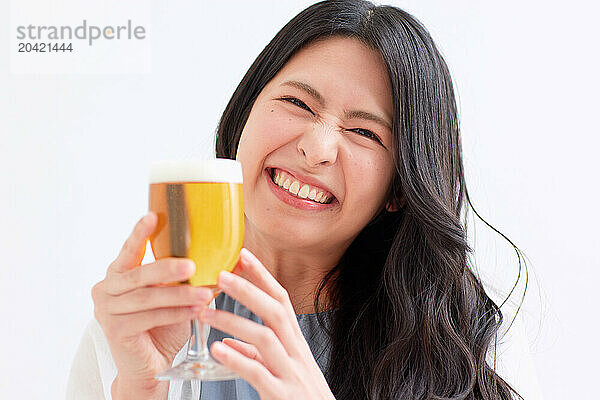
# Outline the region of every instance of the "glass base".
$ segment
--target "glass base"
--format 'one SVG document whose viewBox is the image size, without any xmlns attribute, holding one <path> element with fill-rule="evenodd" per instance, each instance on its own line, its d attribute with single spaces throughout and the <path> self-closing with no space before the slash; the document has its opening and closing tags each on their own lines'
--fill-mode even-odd
<svg viewBox="0 0 600 400">
<path fill-rule="evenodd" d="M 187 360 L 172 368 L 163 372 L 155 377 L 155 379 L 163 381 L 170 380 L 189 380 L 212 381 L 234 380 L 240 378 L 237 374 L 226 367 L 210 359 L 209 360 L 189 361 Z"/>
</svg>

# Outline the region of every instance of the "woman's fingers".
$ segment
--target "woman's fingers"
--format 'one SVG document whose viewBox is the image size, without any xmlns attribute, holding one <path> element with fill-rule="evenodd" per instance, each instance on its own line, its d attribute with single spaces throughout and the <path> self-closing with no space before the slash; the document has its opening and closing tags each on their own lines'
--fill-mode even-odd
<svg viewBox="0 0 600 400">
<path fill-rule="evenodd" d="M 103 321 L 99 321 L 102 326 L 106 336 L 118 341 L 137 335 L 153 328 L 185 322 L 194 318 L 201 309 L 198 305 L 190 307 L 175 307 L 152 310 L 123 315 L 113 315 Z"/>
<path fill-rule="evenodd" d="M 239 271 L 244 273 L 245 277 L 257 287 L 282 304 L 287 313 L 288 318 L 297 337 L 302 338 L 303 336 L 297 323 L 296 316 L 287 291 L 272 275 L 260 261 L 248 250 L 243 248 L 240 253 L 240 257 L 238 265 Z"/>
<path fill-rule="evenodd" d="M 210 289 L 202 287 L 195 287 L 188 285 L 178 285 L 176 286 L 152 287 L 142 287 L 119 296 L 112 296 L 100 305 L 99 308 L 110 314 L 117 315 L 126 314 L 167 307 L 190 306 L 206 307 L 213 297 L 213 293 Z"/>
<path fill-rule="evenodd" d="M 264 365 L 264 361 L 261 355 L 255 346 L 241 341 L 236 339 L 230 338 L 224 338 L 222 341 L 223 343 L 249 358 L 257 361 Z"/>
<path fill-rule="evenodd" d="M 240 258 L 238 267 L 242 267 L 240 271 L 243 271 L 247 279 L 270 296 L 283 304 L 291 304 L 288 293 L 256 257 L 250 251 L 243 247 L 240 253 Z"/>
<path fill-rule="evenodd" d="M 112 270 L 116 272 L 123 272 L 140 265 L 141 262 L 145 253 L 146 243 L 148 238 L 156 228 L 157 220 L 157 214 L 150 212 L 139 220 L 132 232 L 124 244 L 119 254 L 113 263 L 110 265 L 109 270 Z"/>
<path fill-rule="evenodd" d="M 109 271 L 106 280 L 107 285 L 106 292 L 112 295 L 119 295 L 141 287 L 184 281 L 190 278 L 195 273 L 195 266 L 192 260 L 180 258 L 166 258 L 122 272 Z"/>
<path fill-rule="evenodd" d="M 252 385 L 261 395 L 261 397 L 266 395 L 267 398 L 287 398 L 281 396 L 279 379 L 273 376 L 265 367 L 265 366 L 256 360 L 247 357 L 221 342 L 217 341 L 211 347 L 211 354 L 220 362 L 227 367 L 237 372 L 241 377 Z"/>
<path fill-rule="evenodd" d="M 200 314 L 200 319 L 204 322 L 215 328 L 239 338 L 248 343 L 254 345 L 262 357 L 263 364 L 275 375 L 280 376 L 285 376 L 289 375 L 289 364 L 285 362 L 288 357 L 287 353 L 280 340 L 271 329 L 248 319 L 225 311 L 206 309 Z"/>
<path fill-rule="evenodd" d="M 297 324 L 297 320 L 291 320 L 289 311 L 287 307 L 245 279 L 235 274 L 230 273 L 226 271 L 222 271 L 219 275 L 218 280 L 218 284 L 221 289 L 260 317 L 265 324 L 274 331 L 289 355 L 293 357 L 299 355 L 299 350 L 296 345 L 298 342 L 298 334 L 294 328 Z M 234 334 L 248 342 L 250 342 L 242 337 Z M 262 352 L 262 348 L 257 345 Z"/>
</svg>

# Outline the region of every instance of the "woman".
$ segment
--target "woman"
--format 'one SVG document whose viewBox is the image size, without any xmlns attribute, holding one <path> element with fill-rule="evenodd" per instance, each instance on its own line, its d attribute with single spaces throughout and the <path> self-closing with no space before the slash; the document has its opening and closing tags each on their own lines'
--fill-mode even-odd
<svg viewBox="0 0 600 400">
<path fill-rule="evenodd" d="M 257 58 L 234 93 L 218 126 L 216 156 L 237 159 L 243 164 L 246 229 L 244 248 L 234 274 L 221 273 L 216 312 L 203 309 L 212 294 L 206 289 L 186 286 L 164 287 L 156 285 L 188 278 L 194 269 L 188 260 L 164 259 L 139 268 L 147 239 L 157 224 L 153 213 L 141 219 L 102 281 L 93 288 L 96 319 L 103 330 L 89 335 L 88 356 L 96 367 L 89 390 L 120 398 L 145 398 L 332 399 L 510 399 L 516 394 L 486 361 L 503 316 L 466 263 L 469 251 L 464 222 L 466 192 L 455 101 L 449 71 L 426 30 L 412 17 L 400 9 L 355 0 L 322 2 L 305 9 L 283 28 Z M 171 365 L 188 338 L 188 322 L 196 313 L 213 328 L 210 340 L 213 357 L 237 372 L 245 381 L 177 385 L 154 381 L 153 376 Z M 108 357 L 111 368 L 105 369 L 101 357 Z M 222 340 L 221 332 L 239 339 Z M 76 364 L 72 381 L 81 369 Z"/>
</svg>

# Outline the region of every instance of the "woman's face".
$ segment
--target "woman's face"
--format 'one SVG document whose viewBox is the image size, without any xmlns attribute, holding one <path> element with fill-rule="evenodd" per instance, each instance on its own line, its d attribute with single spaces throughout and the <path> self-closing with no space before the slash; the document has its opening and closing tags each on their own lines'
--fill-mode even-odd
<svg viewBox="0 0 600 400">
<path fill-rule="evenodd" d="M 237 156 L 243 167 L 245 213 L 247 218 L 247 235 L 257 235 L 291 249 L 324 250 L 348 245 L 377 213 L 384 207 L 394 168 L 392 158 L 393 139 L 391 129 L 393 110 L 389 78 L 381 56 L 355 39 L 336 37 L 316 42 L 299 51 L 264 88 L 254 103 L 240 140 Z"/>
</svg>

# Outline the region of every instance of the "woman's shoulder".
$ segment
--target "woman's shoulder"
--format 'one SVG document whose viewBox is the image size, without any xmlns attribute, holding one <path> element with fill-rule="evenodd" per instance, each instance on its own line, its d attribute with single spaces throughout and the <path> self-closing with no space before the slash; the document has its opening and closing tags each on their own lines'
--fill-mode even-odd
<svg viewBox="0 0 600 400">
<path fill-rule="evenodd" d="M 86 327 L 75 355 L 69 376 L 66 399 L 78 399 L 82 398 L 91 399 L 111 399 L 111 385 L 117 373 L 116 367 L 113 360 L 108 343 L 100 325 L 95 319 L 92 319 Z"/>
</svg>

